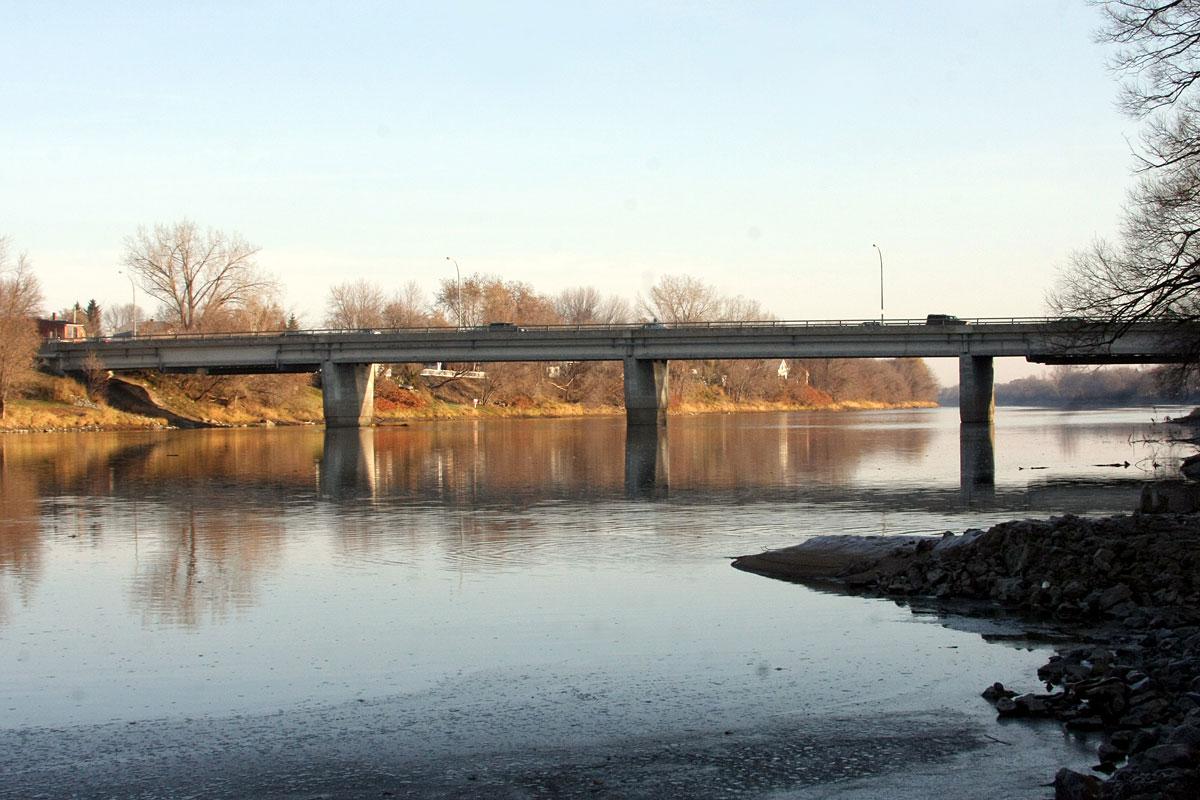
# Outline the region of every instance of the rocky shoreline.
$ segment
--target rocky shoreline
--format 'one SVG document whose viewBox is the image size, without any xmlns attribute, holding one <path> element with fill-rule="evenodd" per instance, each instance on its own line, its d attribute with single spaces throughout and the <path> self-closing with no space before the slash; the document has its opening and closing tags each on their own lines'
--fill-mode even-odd
<svg viewBox="0 0 1200 800">
<path fill-rule="evenodd" d="M 1089 645 L 1060 650 L 1037 673 L 1047 692 L 1018 695 L 997 682 L 982 693 L 1002 717 L 1050 718 L 1073 730 L 1102 732 L 1096 772 L 1110 774 L 1107 779 L 1063 769 L 1053 778 L 1056 798 L 1108 798 L 1112 800 L 1200 797 L 1200 515 L 1162 513 L 1093 518 L 1071 516 L 1003 523 L 992 528 L 936 537 L 817 537 L 798 546 L 735 559 L 734 567 L 779 578 L 837 586 L 849 591 L 894 598 L 933 598 L 943 601 L 982 601 L 1026 618 L 1049 622 L 1086 634 Z"/>
</svg>

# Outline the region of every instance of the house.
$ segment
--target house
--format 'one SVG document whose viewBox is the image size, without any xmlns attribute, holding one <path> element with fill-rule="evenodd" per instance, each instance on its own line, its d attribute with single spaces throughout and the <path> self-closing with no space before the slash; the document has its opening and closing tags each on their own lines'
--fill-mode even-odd
<svg viewBox="0 0 1200 800">
<path fill-rule="evenodd" d="M 61 339 L 70 340 L 87 338 L 87 333 L 85 325 L 68 321 L 59 318 L 55 312 L 50 319 L 40 318 L 36 320 L 39 335 L 44 339 Z"/>
</svg>

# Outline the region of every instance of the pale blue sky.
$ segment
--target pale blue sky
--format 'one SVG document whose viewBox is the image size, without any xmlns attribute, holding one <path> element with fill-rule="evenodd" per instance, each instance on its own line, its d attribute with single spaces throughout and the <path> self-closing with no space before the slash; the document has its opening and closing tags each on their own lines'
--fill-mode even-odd
<svg viewBox="0 0 1200 800">
<path fill-rule="evenodd" d="M 32 257 L 53 308 L 76 301 L 128 302 L 129 284 L 116 273 L 121 241 L 139 225 L 190 217 L 203 225 L 238 231 L 264 248 L 259 261 L 285 285 L 284 303 L 319 324 L 330 285 L 361 277 L 391 288 L 414 278 L 431 292 L 454 255 L 463 268 L 529 282 L 544 292 L 585 284 L 632 298 L 664 273 L 691 273 L 729 292 L 753 297 L 784 319 L 878 316 L 878 263 L 872 242 L 884 249 L 888 317 L 1032 315 L 1042 313 L 1044 293 L 1072 250 L 1114 230 L 1130 173 L 1129 143 L 1138 127 L 1115 110 L 1116 84 L 1092 35 L 1100 15 L 1080 0 L 947 2 L 772 3 L 328 3 L 5 3 L 0 31 L 0 231 Z"/>
</svg>

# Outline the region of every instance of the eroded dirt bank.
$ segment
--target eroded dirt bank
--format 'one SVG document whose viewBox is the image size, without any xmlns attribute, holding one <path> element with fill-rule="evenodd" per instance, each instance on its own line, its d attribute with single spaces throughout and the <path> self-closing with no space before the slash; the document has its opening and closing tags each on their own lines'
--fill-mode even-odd
<svg viewBox="0 0 1200 800">
<path fill-rule="evenodd" d="M 799 546 L 735 559 L 736 568 L 785 579 L 839 586 L 849 591 L 892 597 L 930 597 L 948 601 L 984 601 L 1023 616 L 1055 621 L 1085 634 L 1092 644 L 1060 651 L 1037 671 L 1048 692 L 1017 696 L 998 682 L 983 693 L 1001 716 L 1050 718 L 1074 730 L 1103 731 L 1095 775 L 1063 770 L 1053 779 L 1058 798 L 1194 798 L 1200 796 L 1200 517 L 1193 514 L 1149 514 L 1093 518 L 1066 516 L 1043 521 L 1018 521 L 941 537 L 818 537 Z"/>
</svg>

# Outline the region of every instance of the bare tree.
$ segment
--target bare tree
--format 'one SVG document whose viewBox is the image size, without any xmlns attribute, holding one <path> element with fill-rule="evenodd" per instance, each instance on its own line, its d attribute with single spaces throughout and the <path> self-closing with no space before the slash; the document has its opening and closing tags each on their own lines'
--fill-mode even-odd
<svg viewBox="0 0 1200 800">
<path fill-rule="evenodd" d="M 639 309 L 643 314 L 667 323 L 688 323 L 714 321 L 745 321 L 764 320 L 773 318 L 758 302 L 741 296 L 724 296 L 714 287 L 696 278 L 685 275 L 669 275 L 663 277 L 639 302 Z"/>
<path fill-rule="evenodd" d="M 364 280 L 358 280 L 337 285 L 331 288 L 327 308 L 325 323 L 330 328 L 353 330 L 379 327 L 383 325 L 385 298 L 383 291 L 376 285 Z"/>
<path fill-rule="evenodd" d="M 134 318 L 140 320 L 145 319 L 145 314 L 140 308 L 132 304 L 109 306 L 103 310 L 103 329 L 111 333 L 121 333 L 132 330 Z"/>
<path fill-rule="evenodd" d="M 624 299 L 614 296 L 605 297 L 593 287 L 578 287 L 561 291 L 553 300 L 554 308 L 563 323 L 575 325 L 595 324 L 600 325 L 615 325 L 629 322 L 633 316 L 628 303 Z"/>
<path fill-rule="evenodd" d="M 260 248 L 249 243 L 237 233 L 229 234 L 212 229 L 202 232 L 194 222 L 184 220 L 170 225 L 157 225 L 151 230 L 139 228 L 137 233 L 125 239 L 123 263 L 136 277 L 146 292 L 163 304 L 166 315 L 184 331 L 204 330 L 215 324 L 222 312 L 242 306 L 251 299 L 275 291 L 275 283 L 261 273 L 254 259 Z"/>
<path fill-rule="evenodd" d="M 426 297 L 417 282 L 410 280 L 386 302 L 382 310 L 382 318 L 384 326 L 398 328 L 419 327 L 429 324 L 430 318 Z"/>
<path fill-rule="evenodd" d="M 721 298 L 715 288 L 693 277 L 685 275 L 666 275 L 648 291 L 648 297 L 639 299 L 639 308 L 643 314 L 663 322 L 674 323 L 690 323 L 718 319 L 721 308 Z"/>
<path fill-rule="evenodd" d="M 1200 66 L 1200 0 L 1100 0 L 1107 24 L 1097 38 L 1118 47 L 1111 66 L 1125 77 L 1121 103 L 1129 115 L 1146 120 L 1138 162 L 1139 179 L 1127 202 L 1119 242 L 1096 241 L 1089 249 L 1075 254 L 1049 299 L 1052 307 L 1062 315 L 1101 317 L 1121 327 L 1152 316 L 1191 320 L 1200 319 L 1200 96 L 1195 92 Z"/>
<path fill-rule="evenodd" d="M 39 283 L 26 256 L 22 254 L 17 257 L 14 265 L 9 259 L 7 239 L 0 237 L 0 420 L 5 419 L 8 398 L 13 390 L 29 372 L 34 362 L 39 344 L 35 316 L 42 300 Z"/>
<path fill-rule="evenodd" d="M 495 276 L 475 274 L 462 280 L 442 279 L 434 303 L 444 310 L 450 319 L 465 326 L 474 326 L 489 322 L 508 322 L 533 325 L 554 323 L 559 319 L 551 300 L 539 294 L 528 284 L 518 281 L 507 281 Z"/>
</svg>

